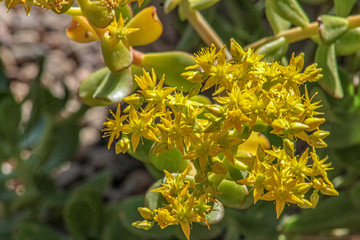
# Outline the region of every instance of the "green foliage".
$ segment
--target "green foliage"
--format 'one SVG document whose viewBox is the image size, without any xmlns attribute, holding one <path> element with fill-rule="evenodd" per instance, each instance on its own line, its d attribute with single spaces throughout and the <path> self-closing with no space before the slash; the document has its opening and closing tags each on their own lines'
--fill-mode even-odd
<svg viewBox="0 0 360 240">
<path fill-rule="evenodd" d="M 305 52 L 307 66 L 315 62 L 322 70 L 323 77 L 319 83 L 311 83 L 307 88 L 311 96 L 316 93 L 313 101 L 321 101 L 319 112 L 324 112 L 325 130 L 331 133 L 325 140 L 328 146 L 326 150 L 319 151 L 319 155 L 328 156 L 333 163 L 334 170 L 328 175 L 341 194 L 337 197 L 320 199 L 317 209 L 297 210 L 286 207 L 286 216 L 276 220 L 273 203 L 260 202 L 253 206 L 253 190 L 233 182 L 247 177 L 246 166 L 240 171 L 240 160 L 252 161 L 251 155 L 237 156 L 236 168 L 230 161 L 226 167 L 228 173 L 216 189 L 219 193 L 218 198 L 223 204 L 216 202 L 209 218 L 210 230 L 204 225 L 194 223 L 191 232 L 191 239 L 223 239 L 227 240 L 250 239 L 304 239 L 308 236 L 324 236 L 333 237 L 334 229 L 346 229 L 352 234 L 359 234 L 360 210 L 360 94 L 359 86 L 360 38 L 359 24 L 347 17 L 351 14 L 358 16 L 360 9 L 359 3 L 354 0 L 315 1 L 277 0 L 164 0 L 164 13 L 177 14 L 171 10 L 179 10 L 181 21 L 170 15 L 168 24 L 166 16 L 160 15 L 163 26 L 152 7 L 139 14 L 148 5 L 155 4 L 155 1 L 145 1 L 142 6 L 118 6 L 113 9 L 87 0 L 77 0 L 86 23 L 77 18 L 79 35 L 69 35 L 71 39 L 85 40 L 98 41 L 106 67 L 93 73 L 81 82 L 78 93 L 82 102 L 89 106 L 105 106 L 120 102 L 137 87 L 133 75 L 142 75 L 142 68 L 148 71 L 154 70 L 159 79 L 165 73 L 165 84 L 193 94 L 192 101 L 209 104 L 212 98 L 197 95 L 200 90 L 197 84 L 185 80 L 181 75 L 186 67 L 196 64 L 191 54 L 204 46 L 202 32 L 194 29 L 186 11 L 201 13 L 210 28 L 227 44 L 233 37 L 245 48 L 248 43 L 259 53 L 264 54 L 267 62 L 280 61 L 286 65 L 291 52 Z M 82 128 L 81 119 L 88 108 L 84 105 L 77 111 L 64 117 L 61 113 L 69 103 L 72 94 L 64 84 L 64 97 L 58 97 L 42 84 L 43 66 L 47 60 L 45 56 L 39 60 L 39 73 L 31 82 L 30 91 L 23 101 L 17 101 L 10 87 L 10 82 L 5 73 L 5 66 L 0 62 L 0 164 L 15 166 L 11 172 L 7 173 L 0 169 L 0 239 L 31 240 L 65 240 L 170 239 L 186 239 L 180 226 L 170 226 L 165 229 L 155 226 L 149 231 L 133 228 L 132 223 L 142 218 L 136 208 L 145 205 L 153 210 L 167 203 L 163 195 L 149 191 L 162 186 L 164 176 L 163 169 L 173 173 L 184 171 L 189 164 L 176 149 L 152 155 L 153 140 L 142 139 L 135 153 L 130 149 L 128 153 L 134 158 L 140 160 L 156 181 L 145 196 L 130 197 L 120 202 L 111 203 L 104 200 L 104 192 L 110 185 L 112 177 L 110 171 L 102 171 L 90 179 L 80 180 L 76 187 L 60 188 L 53 174 L 60 170 L 63 164 L 71 162 L 79 149 L 79 135 Z M 156 40 L 170 26 L 174 27 L 176 42 L 174 51 L 148 52 L 144 46 L 145 53 L 134 51 L 134 46 L 148 44 Z M 139 28 L 138 32 L 123 35 L 115 41 L 102 32 L 115 19 L 120 20 L 120 13 L 125 20 L 124 28 Z M 78 11 L 69 3 L 62 9 L 44 6 L 58 13 Z M 22 184 L 26 192 L 20 193 L 8 187 L 14 181 Z M 257 122 L 253 128 L 267 136 L 271 130 Z M 24 108 L 27 101 L 32 104 L 29 118 L 24 118 Z M 244 127 L 243 136 L 250 135 L 249 127 Z M 309 22 L 309 15 L 312 21 L 318 17 L 319 26 Z M 297 145 L 299 155 L 306 143 Z M 17 3 L 4 2 L 10 8 Z M 200 116 L 204 119 L 209 112 L 205 111 Z M 273 145 L 277 145 L 274 139 L 269 139 Z M 187 178 L 191 182 L 195 182 L 194 178 Z"/>
</svg>

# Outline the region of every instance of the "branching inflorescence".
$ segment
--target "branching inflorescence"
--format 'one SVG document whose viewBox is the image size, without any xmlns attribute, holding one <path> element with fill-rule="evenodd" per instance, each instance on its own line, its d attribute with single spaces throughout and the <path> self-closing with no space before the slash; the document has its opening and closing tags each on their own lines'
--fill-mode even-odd
<svg viewBox="0 0 360 240">
<path fill-rule="evenodd" d="M 320 160 L 315 148 L 322 148 L 327 146 L 323 140 L 329 133 L 318 128 L 325 121 L 316 110 L 321 106 L 319 102 L 313 102 L 305 86 L 302 94 L 299 88 L 307 82 L 318 81 L 322 76 L 314 63 L 303 70 L 303 54 L 292 57 L 287 67 L 276 62 L 268 63 L 258 54 L 251 49 L 245 51 L 232 39 L 230 47 L 232 60 L 225 61 L 224 47 L 218 51 L 214 46 L 203 49 L 193 57 L 197 64 L 186 69 L 182 76 L 192 82 L 196 83 L 187 96 L 174 87 L 163 87 L 164 75 L 158 83 L 154 72 L 150 74 L 144 71 L 144 75 L 135 79 L 141 89 L 136 93 L 123 99 L 129 105 L 124 111 L 126 115 L 120 116 L 120 104 L 113 119 L 109 119 L 105 124 L 105 136 L 110 136 L 109 148 L 114 139 L 119 139 L 116 145 L 116 152 L 127 152 L 131 147 L 134 152 L 143 138 L 154 140 L 153 152 L 158 153 L 175 148 L 179 149 L 184 158 L 192 162 L 180 176 L 166 172 L 166 179 L 160 188 L 153 190 L 163 195 L 168 203 L 158 209 L 139 208 L 145 220 L 134 223 L 137 227 L 148 229 L 156 222 L 163 228 L 169 225 L 180 224 L 188 239 L 190 235 L 190 223 L 195 222 L 207 222 L 206 217 L 219 194 L 217 187 L 224 179 L 237 182 L 237 184 L 249 186 L 253 193 L 254 203 L 260 200 L 275 201 L 278 218 L 287 204 L 296 204 L 302 208 L 315 208 L 320 192 L 326 195 L 338 195 L 327 175 L 327 170 L 331 169 L 326 157 Z M 265 149 L 259 146 L 256 155 L 246 159 L 238 157 L 238 147 L 247 140 L 251 132 L 261 131 L 270 128 L 270 133 L 279 136 L 282 140 L 282 146 Z M 214 87 L 213 98 L 217 103 L 205 104 L 194 101 L 192 97 L 198 92 Z M 242 179 L 234 179 L 228 173 L 229 166 L 236 167 L 240 165 L 238 171 L 245 171 L 248 175 Z M 299 138 L 309 146 L 301 155 L 296 154 L 295 145 Z M 185 180 L 185 175 L 189 174 L 190 168 L 194 170 L 195 181 L 191 183 Z"/>
</svg>

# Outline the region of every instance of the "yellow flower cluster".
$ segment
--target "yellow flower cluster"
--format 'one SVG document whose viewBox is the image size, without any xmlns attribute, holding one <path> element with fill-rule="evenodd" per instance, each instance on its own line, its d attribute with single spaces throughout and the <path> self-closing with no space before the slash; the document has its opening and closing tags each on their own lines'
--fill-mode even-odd
<svg viewBox="0 0 360 240">
<path fill-rule="evenodd" d="M 116 139 L 120 138 L 116 145 L 116 152 L 125 152 L 132 147 L 134 152 L 143 137 L 154 141 L 153 151 L 158 153 L 177 147 L 186 159 L 191 161 L 195 173 L 196 188 L 202 188 L 201 194 L 208 193 L 215 199 L 218 193 L 216 187 L 224 179 L 235 181 L 229 173 L 229 164 L 236 168 L 240 165 L 247 167 L 238 169 L 238 171 L 246 169 L 248 176 L 236 183 L 252 186 L 255 204 L 258 200 L 275 201 L 278 218 L 286 205 L 292 203 L 304 208 L 312 208 L 316 206 L 319 192 L 328 195 L 338 195 L 326 173 L 331 164 L 326 162 L 327 158 L 320 160 L 315 149 L 327 146 L 323 140 L 329 133 L 318 128 L 325 121 L 316 110 L 320 107 L 319 102 L 313 102 L 306 88 L 299 89 L 304 83 L 318 81 L 322 76 L 314 63 L 303 70 L 304 61 L 303 54 L 291 58 L 288 66 L 283 66 L 276 62 L 268 63 L 258 54 L 250 49 L 245 51 L 233 39 L 229 48 L 233 58 L 229 61 L 225 61 L 225 48 L 218 50 L 214 47 L 202 49 L 194 58 L 197 64 L 186 69 L 182 76 L 195 84 L 187 95 L 173 87 L 163 87 L 164 75 L 158 82 L 155 73 L 150 74 L 144 71 L 144 76 L 134 78 L 140 88 L 138 92 L 123 99 L 129 105 L 124 111 L 125 115 L 120 117 L 120 109 L 114 114 L 115 120 L 108 120 L 105 124 L 105 136 L 110 136 L 109 146 Z M 270 127 L 270 133 L 282 138 L 283 146 L 265 150 L 259 147 L 256 155 L 246 160 L 237 156 L 239 146 L 246 141 L 252 131 L 261 131 Z M 171 205 L 154 211 L 158 216 L 156 221 L 163 227 L 169 224 L 181 224 L 186 235 L 187 231 L 177 216 L 178 210 L 173 211 L 169 206 L 176 207 L 177 203 L 168 193 L 177 189 L 177 185 L 168 183 L 159 189 Z M 217 102 L 209 104 L 197 102 L 195 95 L 210 88 L 214 88 L 213 99 Z M 299 138 L 310 146 L 301 156 L 297 155 L 295 144 Z M 187 224 L 191 222 L 204 221 L 203 217 L 196 216 L 187 218 Z M 221 176 L 214 183 L 211 179 L 214 175 Z M 188 194 L 183 193 L 182 199 L 191 199 Z M 196 203 L 186 203 L 189 208 Z M 188 188 L 186 183 L 183 188 Z"/>
<path fill-rule="evenodd" d="M 199 195 L 195 189 L 195 185 L 189 181 L 185 180 L 185 179 L 191 168 L 188 167 L 180 176 L 175 176 L 165 170 L 165 182 L 161 187 L 151 191 L 159 193 L 163 195 L 167 202 L 164 207 L 159 208 L 154 211 L 145 207 L 138 208 L 139 212 L 145 220 L 134 222 L 133 226 L 147 230 L 152 227 L 156 221 L 162 229 L 170 225 L 180 225 L 188 240 L 190 237 L 191 222 L 205 222 L 208 226 L 206 218 L 207 214 L 211 211 L 211 206 L 207 204 L 212 200 L 207 193 Z M 192 191 L 191 195 L 189 191 Z"/>
</svg>

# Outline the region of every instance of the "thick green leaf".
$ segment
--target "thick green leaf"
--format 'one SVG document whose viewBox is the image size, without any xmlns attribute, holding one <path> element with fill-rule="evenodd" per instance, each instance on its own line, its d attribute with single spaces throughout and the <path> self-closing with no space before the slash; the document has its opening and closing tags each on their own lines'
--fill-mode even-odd
<svg viewBox="0 0 360 240">
<path fill-rule="evenodd" d="M 340 80 L 338 71 L 337 66 L 335 51 L 335 46 L 333 45 L 327 46 L 319 45 L 316 51 L 315 60 L 318 64 L 318 67 L 322 69 L 323 78 L 319 82 L 322 88 L 331 95 L 337 98 L 343 98 L 343 91 Z"/>
<path fill-rule="evenodd" d="M 150 150 L 154 143 L 154 142 L 155 141 L 144 138 L 143 137 L 142 142 L 140 142 L 134 153 L 131 147 L 128 151 L 128 154 L 140 161 L 144 162 L 145 163 L 149 163 L 150 161 Z"/>
<path fill-rule="evenodd" d="M 113 39 L 107 39 L 105 38 L 101 40 L 101 47 L 102 53 L 105 63 L 110 70 L 115 73 L 119 72 L 127 68 L 131 65 L 133 60 L 133 56 L 130 50 L 126 47 L 122 41 L 118 41 L 116 44 Z"/>
<path fill-rule="evenodd" d="M 354 53 L 360 49 L 360 27 L 356 27 L 358 28 L 351 29 L 346 32 L 337 42 L 336 40 L 335 46 L 336 54 L 343 55 L 349 55 Z"/>
<path fill-rule="evenodd" d="M 189 0 L 190 8 L 194 10 L 200 10 L 208 8 L 220 1 L 221 0 Z"/>
<path fill-rule="evenodd" d="M 351 10 L 356 2 L 356 0 L 334 0 L 335 6 L 335 11 L 337 16 L 344 17 L 348 16 L 350 14 Z"/>
<path fill-rule="evenodd" d="M 245 200 L 248 194 L 248 190 L 247 190 L 246 186 L 238 184 L 235 182 L 224 179 L 217 187 L 217 192 L 219 192 L 218 196 L 217 194 L 217 199 L 226 206 L 229 207 L 234 208 L 241 207 L 241 206 Z"/>
<path fill-rule="evenodd" d="M 64 211 L 64 220 L 66 224 L 67 228 L 74 238 L 76 240 L 95 239 L 99 239 L 101 225 L 102 219 L 102 203 L 99 195 L 95 192 L 88 189 L 84 189 L 80 191 L 75 191 L 70 198 L 65 204 Z"/>
<path fill-rule="evenodd" d="M 268 62 L 279 61 L 287 52 L 289 45 L 285 37 L 281 37 L 271 42 L 265 44 L 258 48 L 257 52 L 260 54 L 264 54 L 267 61 Z"/>
<path fill-rule="evenodd" d="M 121 203 L 119 214 L 122 223 L 125 228 L 129 231 L 139 236 L 143 237 L 159 239 L 170 239 L 170 237 L 175 235 L 175 226 L 169 226 L 163 230 L 156 224 L 149 230 L 138 229 L 138 228 L 132 226 L 132 222 L 143 220 L 142 216 L 140 214 L 137 209 L 139 207 L 143 207 L 144 203 L 144 196 L 136 196 L 127 199 Z"/>
<path fill-rule="evenodd" d="M 6 96 L 0 98 L 0 140 L 7 141 L 14 145 L 16 141 L 18 136 L 17 135 L 18 126 L 20 122 L 21 118 L 21 112 L 20 105 L 16 103 L 16 102 L 12 95 L 8 94 L 4 95 Z"/>
<path fill-rule="evenodd" d="M 176 51 L 170 51 L 172 52 L 150 53 L 144 54 L 141 64 L 148 72 L 153 68 L 156 74 L 160 79 L 163 74 L 165 74 L 165 82 L 167 85 L 177 87 L 179 91 L 181 88 L 185 92 L 189 91 L 194 84 L 188 81 L 181 77 L 181 72 L 182 74 L 187 66 L 195 65 L 197 63 L 193 60 L 191 55 L 184 52 Z"/>
<path fill-rule="evenodd" d="M 104 28 L 108 26 L 112 21 L 114 19 L 114 15 L 116 15 L 111 11 L 109 11 L 107 6 L 98 4 L 98 3 L 88 0 L 78 0 L 77 2 L 79 5 L 84 15 L 93 26 L 100 28 Z"/>
<path fill-rule="evenodd" d="M 275 12 L 273 8 L 270 7 L 269 1 L 265 1 L 265 11 L 267 19 L 269 22 L 271 26 L 274 33 L 275 34 L 276 34 L 287 29 L 291 26 L 291 23 L 287 20 L 283 18 Z"/>
<path fill-rule="evenodd" d="M 161 171 L 168 170 L 166 171 L 173 172 L 183 172 L 189 164 L 189 160 L 185 160 L 184 161 L 182 153 L 176 148 L 175 148 L 159 153 L 153 153 L 151 156 L 151 162 L 154 166 L 156 168 Z"/>
<path fill-rule="evenodd" d="M 337 40 L 343 35 L 345 34 L 348 29 L 348 20 L 344 18 L 335 16 L 326 15 L 322 15 L 322 16 L 318 18 L 319 28 L 319 35 L 321 40 L 324 45 L 329 45 L 333 43 Z"/>
<path fill-rule="evenodd" d="M 214 204 L 213 208 L 212 206 L 213 211 L 210 212 L 206 217 L 206 219 L 210 225 L 212 225 L 218 223 L 223 219 L 225 212 L 225 211 L 224 207 L 222 203 L 218 201 L 217 200 Z"/>
<path fill-rule="evenodd" d="M 125 229 L 120 220 L 119 216 L 120 208 L 120 204 L 119 205 L 118 203 L 107 206 L 105 213 L 104 224 L 103 223 L 104 228 L 103 228 L 101 240 L 119 240 L 119 238 L 129 240 L 138 240 L 139 238 L 138 236 L 133 234 Z"/>
<path fill-rule="evenodd" d="M 130 94 L 132 89 L 133 77 L 132 78 L 131 68 L 126 68 L 118 73 L 108 72 L 104 79 L 103 79 L 94 93 L 93 98 L 102 100 L 107 101 L 111 103 L 117 103 L 123 100 L 122 99 Z"/>
<path fill-rule="evenodd" d="M 103 195 L 102 194 L 109 185 L 111 180 L 111 175 L 109 171 L 108 170 L 104 170 L 100 172 L 93 176 L 89 179 L 82 185 L 77 188 L 82 189 L 91 189 L 91 191 L 95 192 L 99 196 Z"/>
<path fill-rule="evenodd" d="M 283 18 L 289 21 L 293 24 L 304 28 L 305 27 L 309 24 L 309 20 L 308 17 L 304 11 L 296 0 L 267 0 L 272 9 L 279 15 Z"/>
<path fill-rule="evenodd" d="M 164 12 L 167 14 L 171 11 L 179 4 L 180 0 L 165 0 L 164 3 Z"/>
<path fill-rule="evenodd" d="M 95 92 L 98 88 L 100 84 L 105 78 L 109 73 L 111 71 L 106 67 L 95 72 L 90 75 L 80 83 L 80 86 L 78 92 L 79 97 L 82 101 L 85 104 L 91 106 L 105 106 L 110 104 L 112 104 L 107 101 L 99 99 L 94 99 L 93 96 Z"/>
<path fill-rule="evenodd" d="M 23 221 L 25 222 L 21 222 L 15 227 L 14 231 L 14 235 L 13 239 L 16 240 L 50 240 L 48 239 L 55 240 L 60 240 L 64 239 L 60 234 L 46 225 L 39 223 L 38 223 L 31 221 Z"/>
<path fill-rule="evenodd" d="M 287 220 L 284 226 L 284 230 L 286 234 L 295 233 L 317 233 L 321 231 L 342 228 L 358 230 L 360 219 L 360 209 L 353 204 L 350 197 L 349 192 L 340 192 L 339 196 L 335 197 L 332 197 L 326 201 L 320 202 L 318 206 L 314 209 L 304 210 L 300 214 L 294 215 Z"/>
<path fill-rule="evenodd" d="M 251 208 L 246 211 L 246 212 L 234 209 L 226 208 L 225 210 L 226 212 L 225 219 L 228 223 L 228 225 L 235 224 L 237 228 L 240 233 L 246 236 L 246 239 L 259 240 L 265 240 L 263 239 L 272 240 L 278 240 L 278 235 L 277 226 L 280 220 L 276 220 L 276 213 L 274 204 L 270 202 L 259 201 Z"/>
</svg>

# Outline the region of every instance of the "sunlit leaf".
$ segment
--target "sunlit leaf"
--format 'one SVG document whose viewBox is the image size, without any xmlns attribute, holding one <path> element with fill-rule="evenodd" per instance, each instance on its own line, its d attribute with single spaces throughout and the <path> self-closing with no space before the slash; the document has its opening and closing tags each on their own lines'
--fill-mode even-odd
<svg viewBox="0 0 360 240">
<path fill-rule="evenodd" d="M 335 45 L 326 46 L 322 45 L 318 45 L 316 52 L 315 60 L 318 64 L 319 68 L 323 68 L 322 69 L 323 78 L 318 82 L 324 90 L 333 96 L 337 98 L 343 98 L 343 91 L 340 80 L 338 71 L 337 66 L 335 51 Z"/>
<path fill-rule="evenodd" d="M 336 15 L 341 17 L 345 17 L 349 15 L 353 7 L 356 2 L 356 0 L 334 0 L 335 5 L 335 9 Z"/>
<path fill-rule="evenodd" d="M 127 36 L 130 45 L 135 46 L 146 45 L 153 42 L 158 39 L 162 35 L 163 27 L 157 15 L 156 8 L 154 7 L 148 7 L 143 10 L 134 16 L 126 25 L 127 28 L 138 28 L 139 30 L 132 33 Z"/>
<path fill-rule="evenodd" d="M 322 16 L 318 18 L 319 28 L 319 35 L 321 40 L 323 44 L 328 45 L 332 44 L 333 43 L 343 35 L 348 29 L 348 20 L 344 18 L 335 16 L 326 15 L 322 15 Z"/>
</svg>

